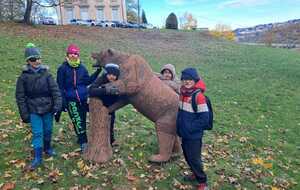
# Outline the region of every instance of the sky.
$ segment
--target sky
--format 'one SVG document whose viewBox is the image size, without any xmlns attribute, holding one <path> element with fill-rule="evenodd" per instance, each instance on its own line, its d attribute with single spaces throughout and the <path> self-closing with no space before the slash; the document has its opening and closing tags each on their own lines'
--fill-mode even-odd
<svg viewBox="0 0 300 190">
<path fill-rule="evenodd" d="M 139 0 L 140 2 L 141 9 L 144 9 L 148 22 L 154 25 L 160 27 L 165 25 L 165 21 L 167 17 L 171 12 L 175 13 L 178 19 L 183 16 L 185 12 L 191 13 L 197 20 L 199 28 L 205 27 L 212 29 L 218 24 L 224 24 L 228 25 L 233 29 L 254 26 L 260 24 L 264 24 L 277 22 L 281 22 L 294 19 L 300 19 L 300 0 Z"/>
</svg>

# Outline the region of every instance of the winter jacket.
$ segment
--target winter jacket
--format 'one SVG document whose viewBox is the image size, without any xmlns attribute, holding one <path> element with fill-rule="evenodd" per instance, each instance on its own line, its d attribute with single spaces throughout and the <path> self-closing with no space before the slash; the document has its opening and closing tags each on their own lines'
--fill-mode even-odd
<svg viewBox="0 0 300 190">
<path fill-rule="evenodd" d="M 98 70 L 90 76 L 89 75 L 87 70 L 83 64 L 82 63 L 77 67 L 71 67 L 66 60 L 58 69 L 57 74 L 57 82 L 61 92 L 63 99 L 64 108 L 65 106 L 67 101 L 75 101 L 84 103 L 87 102 L 88 93 L 87 88 L 87 86 L 91 84 L 97 77 L 100 72 L 99 70 Z"/>
<path fill-rule="evenodd" d="M 109 82 L 106 76 L 106 72 L 105 74 L 103 74 L 99 77 L 98 77 L 96 81 L 90 85 L 89 90 L 89 96 L 92 97 L 96 97 L 100 98 L 103 102 L 104 106 L 108 107 L 112 105 L 113 104 L 118 101 L 119 96 L 117 95 L 108 95 L 106 94 L 106 90 L 102 85 L 109 83 Z"/>
<path fill-rule="evenodd" d="M 176 76 L 176 72 L 175 67 L 171 64 L 167 64 L 163 66 L 160 71 L 160 75 L 159 73 L 158 76 L 164 83 L 170 87 L 178 94 L 180 93 L 180 82 L 177 78 Z M 173 78 L 170 80 L 166 80 L 163 76 L 162 74 L 165 69 L 168 69 L 172 74 Z"/>
<path fill-rule="evenodd" d="M 201 89 L 201 92 L 198 93 L 196 97 L 196 103 L 198 108 L 196 114 L 193 110 L 192 105 L 192 93 L 189 95 L 185 96 L 182 94 L 180 95 L 179 108 L 177 118 L 177 134 L 184 139 L 188 139 L 193 140 L 202 138 L 203 134 L 203 130 L 205 126 L 207 126 L 209 121 L 209 117 L 208 106 L 207 106 L 205 97 L 203 93 L 205 90 L 205 85 L 203 81 L 199 80 L 195 85 L 193 91 L 194 93 L 197 89 Z"/>
<path fill-rule="evenodd" d="M 16 87 L 16 93 L 15 93 L 17 105 L 18 105 L 19 111 L 21 117 L 24 122 L 29 122 L 29 117 L 31 113 L 42 114 L 53 112 L 53 113 L 58 111 L 61 109 L 62 101 L 61 95 L 57 84 L 50 73 L 48 71 L 48 67 L 43 66 L 36 72 L 33 71 L 31 67 L 28 65 L 24 67 L 23 72 L 17 80 Z"/>
</svg>

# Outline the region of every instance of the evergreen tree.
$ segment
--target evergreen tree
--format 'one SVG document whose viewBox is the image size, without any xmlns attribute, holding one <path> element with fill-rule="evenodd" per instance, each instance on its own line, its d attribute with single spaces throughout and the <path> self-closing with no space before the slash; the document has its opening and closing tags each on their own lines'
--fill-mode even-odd
<svg viewBox="0 0 300 190">
<path fill-rule="evenodd" d="M 142 23 L 144 24 L 148 24 L 145 12 L 146 11 L 142 10 Z"/>
<path fill-rule="evenodd" d="M 172 13 L 167 17 L 166 22 L 166 29 L 178 29 L 178 23 L 176 15 L 173 13 Z"/>
</svg>

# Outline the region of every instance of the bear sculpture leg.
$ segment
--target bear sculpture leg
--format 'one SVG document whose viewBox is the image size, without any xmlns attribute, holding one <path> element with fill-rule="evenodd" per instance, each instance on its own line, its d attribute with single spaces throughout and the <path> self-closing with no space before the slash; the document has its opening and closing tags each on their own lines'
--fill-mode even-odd
<svg viewBox="0 0 300 190">
<path fill-rule="evenodd" d="M 112 148 L 110 142 L 110 131 L 109 127 L 110 122 L 110 118 L 108 109 L 103 105 L 101 100 L 96 98 L 91 98 L 90 101 L 90 108 L 89 106 L 90 112 L 90 124 L 88 138 L 88 145 L 86 150 L 84 153 L 84 158 L 98 163 L 103 163 L 108 161 L 112 156 Z"/>
</svg>

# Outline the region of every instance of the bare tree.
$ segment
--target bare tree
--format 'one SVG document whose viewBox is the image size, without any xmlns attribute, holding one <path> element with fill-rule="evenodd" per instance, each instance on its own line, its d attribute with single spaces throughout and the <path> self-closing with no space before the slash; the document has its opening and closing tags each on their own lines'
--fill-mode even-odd
<svg viewBox="0 0 300 190">
<path fill-rule="evenodd" d="M 31 24 L 31 18 L 33 6 L 45 7 L 47 8 L 59 6 L 59 0 L 26 0 L 26 8 L 25 10 L 23 22 L 27 24 Z"/>
<path fill-rule="evenodd" d="M 180 18 L 180 25 L 182 29 L 191 30 L 193 29 L 194 31 L 197 27 L 197 20 L 191 13 L 185 12 L 183 16 L 181 17 Z"/>
</svg>

